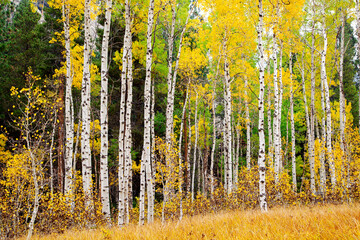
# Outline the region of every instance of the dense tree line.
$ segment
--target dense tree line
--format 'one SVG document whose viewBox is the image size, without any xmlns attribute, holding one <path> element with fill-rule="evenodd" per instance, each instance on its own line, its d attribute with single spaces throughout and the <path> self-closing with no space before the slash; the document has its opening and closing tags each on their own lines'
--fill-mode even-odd
<svg viewBox="0 0 360 240">
<path fill-rule="evenodd" d="M 35 1 L 3 1 L 0 6 L 0 122 L 1 126 L 0 145 L 0 237 L 15 237 L 27 232 L 29 239 L 34 231 L 62 231 L 66 228 L 110 224 L 125 225 L 132 221 L 151 222 L 157 217 L 165 221 L 170 218 L 223 209 L 259 207 L 264 211 L 277 204 L 328 201 L 351 201 L 360 198 L 359 76 L 358 69 L 360 18 L 358 1 L 316 0 L 288 2 L 274 0 L 244 1 L 175 1 L 106 0 L 97 2 L 69 0 Z"/>
</svg>

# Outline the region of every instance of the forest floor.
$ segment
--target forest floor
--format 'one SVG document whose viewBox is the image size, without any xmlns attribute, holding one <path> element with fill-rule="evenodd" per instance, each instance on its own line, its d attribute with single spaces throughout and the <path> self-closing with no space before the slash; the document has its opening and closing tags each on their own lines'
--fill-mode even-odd
<svg viewBox="0 0 360 240">
<path fill-rule="evenodd" d="M 170 221 L 164 224 L 158 221 L 152 224 L 147 224 L 143 226 L 134 225 L 130 225 L 121 229 L 114 227 L 109 229 L 105 228 L 101 228 L 88 230 L 69 230 L 62 234 L 56 234 L 41 236 L 35 236 L 31 239 L 65 239 L 69 240 L 82 239 L 167 239 L 260 239 L 360 239 L 360 203 L 355 203 L 351 204 L 312 206 L 279 207 L 271 209 L 266 213 L 262 213 L 258 210 L 236 211 L 190 217 L 186 217 L 181 221 Z"/>
</svg>

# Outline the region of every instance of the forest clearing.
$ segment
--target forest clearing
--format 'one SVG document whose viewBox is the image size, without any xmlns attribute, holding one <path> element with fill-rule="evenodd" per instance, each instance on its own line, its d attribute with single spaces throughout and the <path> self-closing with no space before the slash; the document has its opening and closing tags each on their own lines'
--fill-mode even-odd
<svg viewBox="0 0 360 240">
<path fill-rule="evenodd" d="M 39 236 L 69 237 L 92 238 L 210 239 L 305 238 L 350 239 L 359 237 L 360 155 L 360 0 L 73 0 L 0 0 L 0 240 Z"/>
<path fill-rule="evenodd" d="M 141 226 L 137 224 L 132 224 L 120 229 L 116 227 L 110 228 L 98 228 L 100 229 L 66 231 L 62 234 L 57 234 L 41 236 L 33 236 L 34 240 L 53 240 L 58 239 L 69 240 L 92 239 L 125 240 L 140 239 L 144 240 L 149 239 L 159 240 L 164 239 L 172 240 L 185 239 L 212 239 L 216 240 L 237 239 L 334 239 L 360 239 L 360 206 L 358 203 L 352 204 L 345 203 L 341 205 L 335 205 L 327 204 L 323 205 L 299 206 L 284 206 L 275 208 L 270 210 L 265 214 L 258 210 L 251 210 L 243 211 L 239 210 L 223 213 L 201 215 L 190 217 L 186 217 L 181 221 L 175 220 L 167 222 L 163 224 L 158 220 L 153 223 L 146 224 Z"/>
</svg>

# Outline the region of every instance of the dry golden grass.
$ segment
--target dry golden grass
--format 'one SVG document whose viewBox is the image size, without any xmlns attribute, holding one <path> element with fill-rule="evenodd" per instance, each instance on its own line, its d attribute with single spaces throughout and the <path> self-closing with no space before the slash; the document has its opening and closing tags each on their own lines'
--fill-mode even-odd
<svg viewBox="0 0 360 240">
<path fill-rule="evenodd" d="M 73 230 L 57 235 L 36 236 L 32 239 L 65 239 L 69 240 L 82 239 L 193 239 L 360 239 L 360 203 L 353 204 L 297 207 L 284 207 L 272 209 L 267 213 L 262 213 L 258 210 L 237 211 L 184 218 L 181 222 L 175 221 L 162 224 L 158 221 L 152 224 L 148 224 L 143 226 L 131 225 L 121 229 L 114 227 L 110 229 L 102 228 L 98 229 L 77 231 Z"/>
</svg>

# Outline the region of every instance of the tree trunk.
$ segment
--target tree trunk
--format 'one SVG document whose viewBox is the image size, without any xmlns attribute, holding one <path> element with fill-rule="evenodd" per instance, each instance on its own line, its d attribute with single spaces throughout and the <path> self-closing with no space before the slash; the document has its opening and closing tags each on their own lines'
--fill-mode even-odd
<svg viewBox="0 0 360 240">
<path fill-rule="evenodd" d="M 279 126 L 278 127 L 279 121 L 278 122 L 279 114 L 279 99 L 278 78 L 278 72 L 277 53 L 278 49 L 277 48 L 276 38 L 274 35 L 273 41 L 274 39 L 274 44 L 273 48 L 274 54 L 274 102 L 274 112 L 273 125 L 274 153 L 274 164 L 275 178 L 275 182 L 278 183 L 279 173 L 280 156 L 279 147 L 279 134 L 278 130 Z"/>
<path fill-rule="evenodd" d="M 59 104 L 58 117 L 59 122 L 58 129 L 58 171 L 57 175 L 59 192 L 64 193 L 64 152 L 65 148 L 64 139 L 65 113 L 64 106 L 65 108 L 65 101 L 64 96 L 65 98 L 64 90 L 65 82 L 64 75 L 60 75 L 59 80 L 59 96 L 60 100 Z"/>
<path fill-rule="evenodd" d="M 314 147 L 315 137 L 314 139 L 315 133 L 315 22 L 313 22 L 312 25 L 312 29 L 311 34 L 312 38 L 311 53 L 311 94 L 310 115 L 310 131 L 309 140 L 311 147 L 310 149 L 309 147 L 309 155 L 310 175 L 310 187 L 313 194 L 317 193 L 316 192 L 315 179 L 315 164 Z"/>
<path fill-rule="evenodd" d="M 179 66 L 179 62 L 181 54 L 183 38 L 188 22 L 192 13 L 194 9 L 195 5 L 193 4 L 188 14 L 187 18 L 180 35 L 178 52 L 176 57 L 174 70 L 172 75 L 173 56 L 174 38 L 175 27 L 176 19 L 176 14 L 177 14 L 175 10 L 176 6 L 171 6 L 172 12 L 172 17 L 171 30 L 168 41 L 168 46 L 169 50 L 168 55 L 168 73 L 167 80 L 168 90 L 167 97 L 166 120 L 166 141 L 168 148 L 172 148 L 172 140 L 171 140 L 173 132 L 173 119 L 174 107 L 175 91 L 177 72 Z M 166 181 L 173 182 L 172 177 L 173 167 L 174 163 L 170 163 L 170 158 L 166 156 L 166 164 L 170 169 L 170 179 L 166 179 Z M 165 191 L 166 195 L 163 200 L 166 202 L 168 201 L 168 193 L 174 192 L 172 188 Z M 168 184 L 165 185 L 168 186 Z"/>
<path fill-rule="evenodd" d="M 323 69 L 325 64 L 325 60 L 324 63 L 322 58 L 321 65 L 321 93 L 321 104 L 322 110 L 321 127 L 322 131 L 320 132 L 322 133 L 320 137 L 321 139 L 320 160 L 320 189 L 321 195 L 325 196 L 324 195 L 326 191 L 326 179 L 325 158 L 325 147 L 326 135 L 325 116 L 325 111 L 326 113 L 325 104 L 325 96 L 324 92 L 325 92 L 324 86 L 324 82 L 328 80 L 324 79 L 323 73 Z"/>
<path fill-rule="evenodd" d="M 282 170 L 283 166 L 282 149 L 282 139 L 281 128 L 282 110 L 283 92 L 282 73 L 282 64 L 283 44 L 281 40 L 280 39 L 279 65 L 279 87 L 278 108 L 277 122 L 278 120 L 277 131 L 278 138 L 277 141 L 278 141 L 277 146 L 277 151 L 279 163 L 278 166 L 278 174 L 280 174 Z"/>
<path fill-rule="evenodd" d="M 271 107 L 272 103 L 271 98 L 271 89 L 270 78 L 269 81 L 267 85 L 267 94 L 268 100 L 267 98 L 268 104 L 267 112 L 268 124 L 268 147 L 268 153 L 270 161 L 270 166 L 273 167 L 274 167 L 274 158 L 273 160 L 274 155 L 273 142 L 272 123 L 271 118 L 272 120 L 272 114 Z M 268 73 L 270 76 L 270 61 L 269 59 L 268 66 Z"/>
<path fill-rule="evenodd" d="M 225 55 L 224 64 L 224 68 L 225 84 L 224 88 L 225 92 L 224 96 L 225 100 L 225 115 L 224 119 L 225 123 L 225 133 L 226 131 L 225 138 L 226 138 L 225 145 L 224 150 L 225 148 L 226 166 L 226 174 L 225 172 L 227 183 L 226 181 L 227 193 L 230 194 L 232 190 L 232 156 L 232 138 L 231 117 L 232 108 L 231 103 L 231 90 L 230 81 L 229 64 L 227 59 Z"/>
<path fill-rule="evenodd" d="M 69 4 L 63 4 L 63 15 L 65 19 L 64 24 L 64 34 L 66 57 L 66 79 L 65 102 L 65 170 L 64 193 L 67 194 L 71 194 L 73 186 L 72 185 L 72 180 L 74 172 L 72 168 L 73 153 L 74 133 L 74 125 L 71 106 L 72 102 L 72 81 L 73 81 L 71 73 L 71 57 L 70 34 L 70 21 L 69 16 L 70 12 L 70 8 Z"/>
<path fill-rule="evenodd" d="M 192 179 L 191 177 L 192 182 L 191 183 L 191 199 L 193 202 L 194 198 L 195 180 L 195 174 L 197 158 L 197 145 L 199 132 L 198 131 L 198 94 L 196 90 L 195 89 L 196 93 L 195 118 L 195 138 L 194 149 L 193 166 Z"/>
<path fill-rule="evenodd" d="M 210 175 L 211 180 L 210 181 L 210 189 L 211 197 L 213 197 L 214 189 L 214 162 L 216 143 L 216 107 L 215 103 L 216 95 L 216 79 L 214 79 L 212 97 L 212 102 L 213 128 L 212 151 L 211 149 Z"/>
<path fill-rule="evenodd" d="M 188 157 L 186 161 L 187 161 L 187 183 L 186 190 L 188 194 L 190 193 L 191 189 L 192 182 L 191 179 L 191 142 L 192 135 L 191 126 L 191 109 L 190 102 L 191 97 L 190 94 L 192 93 L 189 93 L 188 110 L 188 128 L 189 132 L 188 141 Z"/>
<path fill-rule="evenodd" d="M 325 92 L 325 101 L 326 123 L 326 144 L 329 166 L 330 170 L 331 182 L 333 188 L 336 184 L 335 170 L 335 166 L 333 158 L 332 145 L 332 122 L 331 111 L 330 100 L 329 87 L 327 78 L 326 67 L 326 57 L 328 44 L 327 37 L 325 19 L 325 10 L 323 10 L 323 17 L 322 30 L 324 41 L 324 48 L 323 48 L 321 64 L 322 64 L 321 68 L 322 78 L 324 86 Z"/>
<path fill-rule="evenodd" d="M 346 17 L 344 13 L 345 12 L 342 12 L 341 19 L 341 27 L 340 56 L 340 62 L 339 77 L 340 107 L 340 143 L 343 154 L 345 151 L 345 123 L 346 125 L 345 117 L 346 119 L 345 112 L 345 98 L 344 94 L 343 77 L 343 66 L 345 50 L 344 48 L 345 34 L 345 25 Z"/>
<path fill-rule="evenodd" d="M 248 84 L 248 80 L 246 76 L 245 77 L 245 90 L 244 92 L 245 96 L 245 100 L 246 118 L 246 139 L 247 137 L 246 163 L 247 168 L 249 171 L 251 167 L 250 163 L 251 159 L 251 135 L 250 137 L 251 130 L 251 126 L 249 108 L 249 98 L 247 92 Z"/>
<path fill-rule="evenodd" d="M 292 163 L 292 177 L 293 189 L 295 193 L 297 191 L 297 187 L 296 168 L 296 157 L 295 138 L 295 134 L 294 115 L 294 95 L 293 84 L 292 65 L 292 53 L 290 53 L 290 58 L 289 62 L 290 74 L 291 87 L 290 92 L 290 111 L 291 117 L 290 115 L 291 121 L 291 149 L 292 155 L 291 153 Z"/>
<path fill-rule="evenodd" d="M 152 36 L 153 32 L 154 12 L 154 0 L 150 0 L 148 12 L 147 40 L 146 65 L 146 74 L 144 92 L 144 134 L 143 149 L 141 165 L 141 173 L 140 194 L 139 217 L 139 224 L 144 225 L 145 213 L 144 209 L 145 205 L 145 177 L 148 196 L 148 201 L 152 200 L 153 196 L 152 195 L 153 184 L 151 164 L 151 127 L 150 123 L 151 119 L 150 113 L 151 109 L 151 78 L 152 56 Z M 148 209 L 148 217 L 148 221 L 153 217 L 151 216 L 149 217 L 152 213 L 154 209 Z"/>
<path fill-rule="evenodd" d="M 267 212 L 266 189 L 265 174 L 266 174 L 265 151 L 265 145 L 264 122 L 264 94 L 265 88 L 264 79 L 265 61 L 264 57 L 263 40 L 263 9 L 262 0 L 259 0 L 259 22 L 257 31 L 258 35 L 258 49 L 260 58 L 259 67 L 259 79 L 260 87 L 258 103 L 259 113 L 259 127 L 258 125 L 259 133 L 259 155 L 258 159 L 259 173 L 259 199 L 260 207 L 263 212 Z"/>
<path fill-rule="evenodd" d="M 180 220 L 181 220 L 183 215 L 182 206 L 182 194 L 183 176 L 182 163 L 183 161 L 181 152 L 182 146 L 182 138 L 184 127 L 186 111 L 186 106 L 188 99 L 189 94 L 188 92 L 190 83 L 188 83 L 187 86 L 186 90 L 186 94 L 182 112 L 181 124 L 180 129 L 179 145 L 178 149 L 179 153 L 179 185 L 180 203 Z"/>
<path fill-rule="evenodd" d="M 108 76 L 107 78 L 108 70 L 108 53 L 109 37 L 111 20 L 112 4 L 112 0 L 107 0 L 106 3 L 105 21 L 104 26 L 104 31 L 102 43 L 101 62 L 101 97 L 100 114 L 101 136 L 100 164 L 100 187 L 102 208 L 102 212 L 108 223 L 110 223 L 110 211 L 109 190 L 108 167 Z"/>
<path fill-rule="evenodd" d="M 82 120 L 81 143 L 82 169 L 83 185 L 85 199 L 85 208 L 91 208 L 92 197 L 91 182 L 91 160 L 90 137 L 90 98 L 91 94 L 90 85 L 90 68 L 91 50 L 90 23 L 91 19 L 90 14 L 90 0 L 85 0 L 84 13 L 84 26 L 85 30 L 84 55 L 83 74 L 81 95 L 82 97 L 81 101 L 82 107 Z"/>
</svg>

